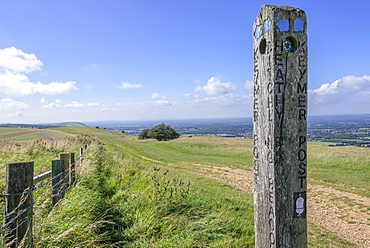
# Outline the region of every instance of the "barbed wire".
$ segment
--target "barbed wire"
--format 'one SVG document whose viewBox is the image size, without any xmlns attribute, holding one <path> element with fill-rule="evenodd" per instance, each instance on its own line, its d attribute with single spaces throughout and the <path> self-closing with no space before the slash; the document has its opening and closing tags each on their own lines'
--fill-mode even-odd
<svg viewBox="0 0 370 248">
<path fill-rule="evenodd" d="M 68 172 L 66 176 L 65 176 L 55 184 L 50 187 L 50 189 L 45 192 L 40 196 L 39 196 L 37 200 L 32 202 L 29 206 L 22 210 L 9 220 L 6 220 L 6 218 L 8 218 L 15 214 L 16 211 L 25 204 L 26 198 L 26 197 L 24 199 L 12 212 L 1 218 L 5 219 L 5 221 L 7 222 L 2 226 L 0 228 L 0 232 L 5 232 L 6 229 L 20 217 L 25 213 L 26 213 L 30 210 L 29 209 L 33 208 L 39 199 L 52 190 L 59 187 L 64 181 L 68 176 Z M 31 213 L 16 225 L 12 230 L 6 232 L 2 239 L 4 243 L 4 239 L 11 235 L 14 231 L 34 215 L 41 208 L 36 208 L 38 209 L 33 209 L 32 213 Z M 32 190 L 29 190 L 26 196 L 28 197 L 30 193 L 46 185 L 52 181 L 52 179 L 44 183 L 37 186 L 32 187 Z M 53 177 L 53 179 L 54 179 L 65 173 L 68 170 L 66 170 Z M 64 191 L 64 186 L 62 186 L 58 191 L 58 195 L 60 194 L 63 189 Z"/>
<path fill-rule="evenodd" d="M 19 227 L 24 223 L 35 214 L 33 213 L 32 213 L 24 219 L 15 227 L 4 235 L 2 239 L 2 242 L 4 242 L 4 239 L 9 236 Z"/>
<path fill-rule="evenodd" d="M 65 180 L 65 179 L 69 176 L 67 172 L 66 175 L 56 183 L 57 184 L 52 185 L 52 187 L 46 191 L 40 196 L 38 197 L 40 198 L 46 194 L 47 193 L 53 190 L 54 189 L 59 187 Z M 54 177 L 55 178 L 59 177 L 61 174 L 66 172 L 68 170 L 65 170 L 65 171 L 59 174 Z M 48 182 L 50 183 L 52 180 L 51 178 Z M 65 186 L 60 187 L 62 188 Z M 43 186 L 45 185 L 44 183 Z"/>
<path fill-rule="evenodd" d="M 52 185 L 51 189 L 48 190 L 38 197 L 38 199 L 44 196 L 44 195 L 60 185 L 68 176 L 68 173 L 67 173 L 69 169 L 68 169 L 64 171 L 51 178 L 51 179 L 39 185 L 35 186 L 35 185 L 21 193 L 8 194 L 4 193 L 5 196 L 17 196 L 22 195 L 26 192 L 27 192 L 24 197 L 22 197 L 21 201 L 11 212 L 6 215 L 2 217 L 0 217 L 0 219 L 6 219 L 15 214 L 17 210 L 24 206 L 30 194 L 34 191 L 43 187 L 51 182 L 56 178 L 57 178 L 66 173 L 66 176 L 57 182 L 56 184 Z M 0 226 L 0 231 L 6 228 L 6 226 L 13 222 L 21 215 L 27 210 L 34 205 L 37 201 L 37 200 L 32 203 L 24 210 L 23 210 L 1 227 Z"/>
<path fill-rule="evenodd" d="M 21 211 L 14 217 L 8 221 L 1 227 L 0 226 L 0 231 L 4 230 L 5 229 L 12 223 L 20 216 L 24 213 L 28 211 L 31 207 L 33 207 L 36 202 L 35 200 L 34 202 L 33 202 L 26 208 Z"/>
<path fill-rule="evenodd" d="M 49 183 L 56 178 L 64 174 L 65 173 L 67 173 L 68 176 L 69 168 L 67 169 L 62 172 L 61 172 L 55 176 L 45 182 L 38 185 L 39 186 L 34 186 L 34 190 L 36 190 L 43 187 Z"/>
<path fill-rule="evenodd" d="M 22 207 L 27 200 L 29 196 L 32 191 L 31 190 L 33 187 L 31 189 L 25 190 L 25 191 L 21 193 L 9 194 L 4 193 L 5 196 L 18 196 L 24 194 L 24 192 L 27 192 L 25 196 L 21 198 L 21 200 L 19 204 L 9 213 L 6 215 L 2 217 L 0 217 L 0 218 L 5 219 L 3 218 L 7 218 L 13 214 L 21 207 Z"/>
<path fill-rule="evenodd" d="M 4 219 L 5 224 L 0 227 L 0 232 L 2 233 L 7 232 L 3 236 L 2 241 L 9 236 L 19 227 L 34 215 L 40 208 L 33 209 L 33 208 L 40 199 L 44 197 L 44 195 L 57 188 L 58 188 L 58 191 L 52 193 L 52 197 L 60 195 L 63 190 L 65 190 L 66 184 L 63 185 L 63 183 L 68 176 L 70 176 L 70 168 L 68 168 L 46 181 L 37 185 L 33 185 L 33 186 L 27 189 L 22 192 L 9 194 L 4 192 L 3 194 L 5 197 L 9 197 L 22 196 L 19 203 L 11 212 L 0 218 L 0 219 Z M 26 205 L 26 201 L 33 192 L 44 187 L 49 184 L 55 179 L 60 177 L 64 175 L 59 181 L 51 185 L 50 189 L 49 189 L 44 192 L 34 201 L 21 211 L 17 213 L 20 208 Z M 81 153 L 74 161 L 71 165 L 71 167 L 75 166 L 84 157 Z M 18 225 L 9 231 L 5 231 L 10 225 L 17 220 L 19 221 Z M 32 155 L 43 155 L 41 154 L 16 153 L 10 152 L 6 152 L 0 151 L 0 153 Z M 20 222 L 19 218 L 26 213 L 32 208 L 32 213 L 31 213 Z M 6 168 L 0 168 L 0 170 L 6 170 Z M 45 155 L 48 156 L 56 156 L 54 155 Z M 72 173 L 75 173 L 74 169 Z M 12 218 L 8 220 L 8 218 Z M 13 217 L 11 216 L 16 215 Z"/>
</svg>

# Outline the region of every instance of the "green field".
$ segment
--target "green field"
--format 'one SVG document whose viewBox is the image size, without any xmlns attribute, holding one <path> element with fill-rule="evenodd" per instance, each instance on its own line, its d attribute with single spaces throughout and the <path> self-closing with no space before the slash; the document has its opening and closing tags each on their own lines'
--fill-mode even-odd
<svg viewBox="0 0 370 248">
<path fill-rule="evenodd" d="M 77 169 L 78 180 L 75 186 L 70 188 L 65 198 L 57 208 L 45 210 L 36 214 L 35 243 L 38 247 L 58 246 L 63 247 L 207 247 L 254 247 L 253 206 L 253 195 L 214 178 L 234 170 L 251 171 L 252 157 L 252 141 L 248 139 L 209 137 L 182 137 L 173 141 L 161 142 L 150 140 L 139 140 L 135 137 L 108 130 L 84 127 L 67 127 L 57 129 L 66 132 L 93 136 L 93 141 L 86 154 L 83 165 Z M 308 148 L 309 156 L 309 182 L 334 187 L 342 191 L 352 192 L 369 198 L 370 186 L 369 180 L 370 170 L 370 159 L 367 149 L 354 147 L 329 147 L 311 143 Z M 340 238 L 323 227 L 309 223 L 309 247 L 357 247 Z"/>
<path fill-rule="evenodd" d="M 0 127 L 0 140 L 22 141 L 26 141 L 39 140 L 43 139 L 46 140 L 58 140 L 62 139 L 66 137 L 66 134 L 64 134 L 58 131 L 48 129 L 26 128 L 10 128 Z"/>
</svg>

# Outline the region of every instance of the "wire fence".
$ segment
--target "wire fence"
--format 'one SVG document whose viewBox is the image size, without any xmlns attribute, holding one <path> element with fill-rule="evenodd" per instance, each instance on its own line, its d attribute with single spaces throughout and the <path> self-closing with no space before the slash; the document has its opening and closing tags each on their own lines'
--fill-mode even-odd
<svg viewBox="0 0 370 248">
<path fill-rule="evenodd" d="M 63 198 L 65 189 L 74 182 L 75 166 L 82 161 L 83 148 L 80 148 L 80 155 L 75 161 L 74 153 L 60 153 L 59 158 L 61 159 L 52 161 L 52 170 L 37 176 L 33 178 L 33 162 L 15 163 L 8 163 L 6 168 L 7 172 L 7 191 L 2 194 L 5 198 L 5 211 L 4 216 L 0 216 L 4 224 L 0 227 L 0 231 L 2 235 L 2 241 L 3 247 L 14 244 L 16 248 L 21 243 L 28 247 L 33 247 L 32 228 L 32 218 L 39 209 L 34 208 L 39 201 L 45 199 L 45 195 L 50 194 L 53 206 L 57 204 L 59 200 Z M 33 194 L 36 190 L 40 192 L 36 200 L 33 199 Z M 22 181 L 28 181 L 28 185 L 17 185 Z M 12 190 L 14 185 L 19 190 L 14 192 Z M 18 180 L 22 176 L 31 178 Z M 27 166 L 31 168 L 27 174 Z M 24 170 L 19 173 L 16 169 Z"/>
</svg>

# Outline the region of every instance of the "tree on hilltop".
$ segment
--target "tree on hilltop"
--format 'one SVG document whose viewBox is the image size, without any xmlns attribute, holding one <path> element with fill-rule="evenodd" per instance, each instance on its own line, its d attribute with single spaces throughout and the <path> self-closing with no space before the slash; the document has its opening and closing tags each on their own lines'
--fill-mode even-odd
<svg viewBox="0 0 370 248">
<path fill-rule="evenodd" d="M 141 139 L 146 139 L 153 138 L 158 140 L 159 141 L 166 141 L 178 138 L 180 135 L 174 129 L 169 126 L 171 125 L 166 125 L 163 123 L 162 123 L 150 129 L 145 129 L 139 134 L 138 138 Z"/>
</svg>

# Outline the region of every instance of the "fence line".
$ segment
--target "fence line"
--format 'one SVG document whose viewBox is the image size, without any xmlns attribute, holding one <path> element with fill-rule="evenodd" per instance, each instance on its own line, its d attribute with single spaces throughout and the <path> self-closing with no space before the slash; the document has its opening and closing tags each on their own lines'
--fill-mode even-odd
<svg viewBox="0 0 370 248">
<path fill-rule="evenodd" d="M 67 186 L 72 184 L 75 178 L 75 166 L 77 162 L 82 163 L 83 148 L 80 148 L 80 155 L 75 161 L 74 153 L 59 153 L 60 160 L 52 160 L 52 170 L 43 173 L 33 178 L 34 168 L 34 162 L 8 163 L 6 166 L 6 177 L 7 181 L 6 192 L 2 194 L 5 196 L 5 211 L 4 216 L 0 217 L 4 223 L 0 228 L 2 234 L 2 247 L 17 247 L 20 245 L 27 247 L 33 247 L 32 228 L 33 230 L 32 221 L 35 212 L 33 208 L 38 200 L 33 200 L 33 192 L 46 186 L 51 183 L 51 187 L 40 195 L 38 199 L 51 192 L 52 205 L 55 206 L 64 196 L 64 191 Z M 87 149 L 87 144 L 84 148 Z M 45 182 L 41 182 L 47 179 Z M 41 183 L 38 185 L 34 184 Z"/>
</svg>

